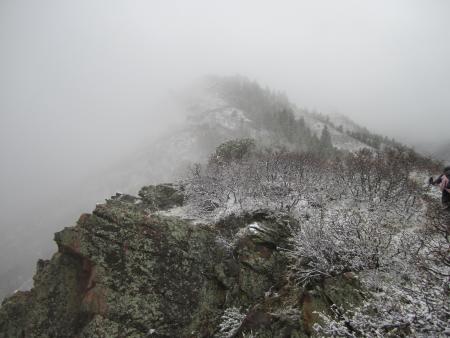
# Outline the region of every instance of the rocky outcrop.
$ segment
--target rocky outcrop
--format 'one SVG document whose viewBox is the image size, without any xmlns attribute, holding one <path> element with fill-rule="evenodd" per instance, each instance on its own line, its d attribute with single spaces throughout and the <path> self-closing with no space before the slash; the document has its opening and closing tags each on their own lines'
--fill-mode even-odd
<svg viewBox="0 0 450 338">
<path fill-rule="evenodd" d="M 293 220 L 285 217 L 276 217 L 264 211 L 226 219 L 217 224 L 195 224 L 181 218 L 164 216 L 154 211 L 183 204 L 182 191 L 176 186 L 163 185 L 142 188 L 138 197 L 118 194 L 95 208 L 92 214 L 83 214 L 75 225 L 55 234 L 58 251 L 49 261 L 38 261 L 33 288 L 29 291 L 16 293 L 4 301 L 0 310 L 0 337 L 210 337 L 239 336 L 251 332 L 260 337 L 304 337 L 313 333 L 312 326 L 317 319 L 316 310 L 323 310 L 333 303 L 343 304 L 345 299 L 359 300 L 357 280 L 352 276 L 337 277 L 307 290 L 299 287 L 286 276 L 287 261 L 282 251 L 288 247 L 287 239 Z M 241 323 L 226 335 L 220 330 L 225 310 L 232 307 L 240 309 L 245 315 Z"/>
</svg>

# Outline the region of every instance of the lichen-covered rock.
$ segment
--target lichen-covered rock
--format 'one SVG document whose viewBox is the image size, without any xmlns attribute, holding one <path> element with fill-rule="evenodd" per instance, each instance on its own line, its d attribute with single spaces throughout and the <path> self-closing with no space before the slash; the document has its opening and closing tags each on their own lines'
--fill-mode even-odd
<svg viewBox="0 0 450 338">
<path fill-rule="evenodd" d="M 141 189 L 138 194 L 147 205 L 153 210 L 166 210 L 177 206 L 181 206 L 184 200 L 184 196 L 182 191 L 182 187 L 172 184 L 169 183 L 165 184 L 161 184 L 154 186 L 146 186 Z"/>
<path fill-rule="evenodd" d="M 59 337 L 72 336 L 74 332 L 88 320 L 85 312 L 81 311 L 83 294 L 86 287 L 89 273 L 81 257 L 56 253 L 50 261 L 39 261 L 34 279 L 34 287 L 31 291 L 19 292 L 3 302 L 0 312 L 0 337 Z"/>
<path fill-rule="evenodd" d="M 76 226 L 67 228 L 54 236 L 59 249 L 57 254 L 48 262 L 40 262 L 35 279 L 35 286 L 30 292 L 18 293 L 4 303 L 0 313 L 0 336 L 7 331 L 9 337 L 64 337 L 79 336 L 94 337 L 129 336 L 141 337 L 150 334 L 169 337 L 190 335 L 191 323 L 202 323 L 202 328 L 213 330 L 216 323 L 208 324 L 222 304 L 224 291 L 214 277 L 214 264 L 222 260 L 220 247 L 214 246 L 215 232 L 207 226 L 193 225 L 179 219 L 153 215 L 147 212 L 148 205 L 137 199 L 119 195 L 102 205 L 98 205 L 91 215 L 86 214 L 81 216 Z"/>
<path fill-rule="evenodd" d="M 303 337 L 312 333 L 311 328 L 317 317 L 313 310 L 324 309 L 333 302 L 343 302 L 357 287 L 351 277 L 327 281 L 313 290 L 304 290 L 292 284 L 286 276 L 287 260 L 284 254 L 293 220 L 261 211 L 241 216 L 233 216 L 215 225 L 194 224 L 187 220 L 159 215 L 153 211 L 182 204 L 182 192 L 172 185 L 142 188 L 139 197 L 118 194 L 103 204 L 98 205 L 92 214 L 82 214 L 75 227 L 68 227 L 54 235 L 59 251 L 48 261 L 39 260 L 32 291 L 18 292 L 4 301 L 0 310 L 0 337 L 78 337 L 218 337 L 225 310 L 229 308 L 240 309 L 246 317 L 235 331 L 235 337 L 251 331 L 262 337 Z"/>
</svg>

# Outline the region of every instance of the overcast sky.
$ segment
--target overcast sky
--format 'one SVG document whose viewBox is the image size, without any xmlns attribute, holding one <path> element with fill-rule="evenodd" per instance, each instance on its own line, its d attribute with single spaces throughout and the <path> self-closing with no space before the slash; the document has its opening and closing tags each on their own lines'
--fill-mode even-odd
<svg viewBox="0 0 450 338">
<path fill-rule="evenodd" d="M 68 183 L 76 181 L 133 149 L 178 117 L 169 111 L 151 108 L 168 89 L 176 89 L 205 74 L 244 75 L 274 89 L 284 91 L 297 105 L 317 109 L 325 113 L 343 113 L 372 130 L 412 142 L 440 142 L 450 138 L 450 0 L 385 0 L 237 1 L 191 0 L 187 1 L 37 0 L 0 0 L 0 182 L 3 196 L 0 202 L 5 210 L 26 204 L 27 198 L 39 198 Z"/>
</svg>

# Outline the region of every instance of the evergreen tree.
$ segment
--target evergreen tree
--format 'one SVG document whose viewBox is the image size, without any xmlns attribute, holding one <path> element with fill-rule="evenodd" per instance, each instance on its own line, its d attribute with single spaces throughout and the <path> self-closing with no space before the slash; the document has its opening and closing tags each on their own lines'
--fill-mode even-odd
<svg viewBox="0 0 450 338">
<path fill-rule="evenodd" d="M 324 126 L 324 127 L 321 134 L 320 141 L 321 146 L 325 148 L 329 148 L 333 146 L 332 145 L 331 136 L 327 127 L 328 126 Z"/>
<path fill-rule="evenodd" d="M 322 131 L 319 143 L 320 147 L 319 151 L 320 151 L 321 154 L 326 155 L 330 155 L 333 149 L 330 132 L 329 131 L 326 125 L 325 125 Z"/>
</svg>

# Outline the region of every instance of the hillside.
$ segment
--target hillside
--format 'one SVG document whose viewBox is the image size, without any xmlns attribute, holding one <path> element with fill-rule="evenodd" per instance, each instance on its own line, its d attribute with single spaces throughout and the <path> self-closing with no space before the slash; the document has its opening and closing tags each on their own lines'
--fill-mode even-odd
<svg viewBox="0 0 450 338">
<path fill-rule="evenodd" d="M 39 260 L 32 290 L 17 292 L 5 299 L 0 310 L 0 337 L 214 337 L 399 336 L 437 336 L 449 333 L 448 277 L 450 273 L 447 256 L 450 219 L 439 207 L 439 193 L 425 185 L 428 175 L 440 169 L 436 164 L 395 141 L 373 134 L 344 117 L 327 116 L 299 109 L 286 98 L 242 77 L 219 78 L 211 77 L 178 94 L 174 97 L 186 111 L 187 121 L 101 177 L 103 187 L 113 186 L 130 194 L 119 193 L 97 206 L 91 214 L 83 214 L 75 225 L 54 234 L 58 250 L 49 260 Z M 150 185 L 168 180 L 175 183 Z M 93 191 L 100 186 L 93 180 Z M 95 195 L 84 190 L 83 196 Z"/>
<path fill-rule="evenodd" d="M 96 207 L 92 214 L 83 214 L 75 225 L 54 234 L 58 250 L 49 261 L 39 260 L 32 290 L 18 292 L 4 301 L 0 310 L 0 336 L 13 337 L 269 337 L 348 336 L 434 336 L 448 331 L 448 291 L 443 286 L 450 268 L 444 257 L 448 244 L 442 234 L 449 222 L 438 209 L 438 201 L 428 196 L 418 181 L 414 183 L 406 172 L 398 170 L 401 165 L 416 166 L 415 159 L 397 151 L 375 154 L 368 150 L 331 162 L 312 155 L 274 151 L 261 153 L 250 141 L 230 141 L 218 147 L 206 167 L 177 185 L 146 186 L 139 191 L 139 197 L 118 194 Z M 316 189 L 327 182 L 327 189 Z M 368 185 L 366 180 L 379 183 Z"/>
<path fill-rule="evenodd" d="M 239 138 L 254 138 L 259 145 L 284 147 L 288 149 L 317 152 L 321 146 L 320 139 L 325 127 L 331 138 L 331 144 L 326 145 L 344 151 L 356 151 L 364 148 L 377 149 L 387 146 L 405 147 L 379 135 L 374 134 L 342 115 L 329 116 L 310 112 L 300 108 L 289 100 L 285 95 L 263 87 L 242 76 L 219 77 L 211 76 L 202 79 L 188 87 L 172 93 L 172 105 L 169 109 L 178 109 L 185 118 L 175 125 L 162 136 L 148 144 L 142 146 L 140 150 L 128 156 L 113 169 L 100 174 L 104 186 L 114 186 L 116 191 L 135 193 L 145 184 L 172 181 L 185 174 L 190 165 L 198 162 L 205 163 L 209 155 L 220 144 L 226 141 Z M 111 193 L 107 189 L 104 194 Z"/>
</svg>

